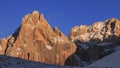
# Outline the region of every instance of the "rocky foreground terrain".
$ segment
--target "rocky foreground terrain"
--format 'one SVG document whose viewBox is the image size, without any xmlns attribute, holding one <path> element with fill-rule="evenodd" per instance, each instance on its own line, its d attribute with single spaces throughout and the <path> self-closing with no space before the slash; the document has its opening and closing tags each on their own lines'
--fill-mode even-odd
<svg viewBox="0 0 120 68">
<path fill-rule="evenodd" d="M 45 19 L 43 14 L 41 14 L 37 11 L 35 11 L 31 14 L 28 14 L 23 17 L 21 25 L 19 27 L 13 34 L 6 38 L 0 39 L 0 68 L 15 68 L 21 66 L 20 68 L 38 68 L 42 66 L 47 66 L 44 68 L 51 67 L 67 67 L 74 66 L 85 67 L 113 53 L 119 51 L 120 47 L 120 22 L 119 20 L 114 18 L 106 20 L 107 21 L 101 22 L 97 22 L 89 26 L 85 25 L 77 26 L 73 27 L 70 32 L 69 37 L 65 36 L 62 32 L 61 33 L 57 27 L 55 27 L 52 29 L 51 27 Z M 98 68 L 100 67 L 95 66 L 94 68 Z M 13 67 L 9 66 L 11 65 L 15 66 Z M 63 66 L 58 66 L 58 65 L 62 65 Z M 101 68 L 105 68 L 104 66 Z M 32 64 L 33 66 L 33 67 L 31 66 Z"/>
</svg>

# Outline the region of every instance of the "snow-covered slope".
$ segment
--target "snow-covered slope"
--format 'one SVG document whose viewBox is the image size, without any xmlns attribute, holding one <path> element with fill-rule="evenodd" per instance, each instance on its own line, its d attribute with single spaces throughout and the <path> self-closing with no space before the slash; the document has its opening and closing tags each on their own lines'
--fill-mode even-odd
<svg viewBox="0 0 120 68">
<path fill-rule="evenodd" d="M 0 55 L 0 68 L 80 68 L 80 67 L 66 66 L 61 66 L 53 65 L 49 65 L 41 63 L 31 61 L 27 60 L 23 60 L 18 58 L 10 57 Z"/>
<path fill-rule="evenodd" d="M 118 51 L 114 53 L 103 58 L 104 59 L 99 60 L 96 62 L 88 66 L 89 68 L 92 67 L 100 67 L 113 68 L 120 68 L 120 51 Z"/>
</svg>

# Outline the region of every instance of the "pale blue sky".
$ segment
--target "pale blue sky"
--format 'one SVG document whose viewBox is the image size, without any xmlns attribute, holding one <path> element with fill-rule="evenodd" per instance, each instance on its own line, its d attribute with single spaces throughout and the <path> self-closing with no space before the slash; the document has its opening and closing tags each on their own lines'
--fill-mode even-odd
<svg viewBox="0 0 120 68">
<path fill-rule="evenodd" d="M 57 26 L 61 31 L 67 35 L 68 35 L 70 30 L 73 26 L 78 25 L 78 26 L 82 24 L 90 25 L 91 24 L 98 21 L 103 21 L 107 19 L 115 17 L 116 18 L 120 19 L 120 0 L 1 0 L 0 3 L 0 25 L 1 23 L 0 30 L 0 38 L 6 37 L 14 32 L 19 26 L 21 22 L 22 17 L 27 14 L 30 13 L 31 13 L 35 10 L 38 10 L 41 14 L 42 12 L 49 23 L 52 27 Z"/>
</svg>

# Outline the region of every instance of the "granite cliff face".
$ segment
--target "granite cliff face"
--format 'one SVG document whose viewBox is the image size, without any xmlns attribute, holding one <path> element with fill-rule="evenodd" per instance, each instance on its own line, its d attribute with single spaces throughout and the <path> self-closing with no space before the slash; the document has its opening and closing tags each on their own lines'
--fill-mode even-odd
<svg viewBox="0 0 120 68">
<path fill-rule="evenodd" d="M 75 44 L 69 41 L 67 37 L 61 32 L 60 32 L 58 28 L 56 26 L 53 30 L 44 18 L 43 14 L 39 14 L 39 12 L 38 11 L 34 11 L 32 14 L 28 14 L 22 19 L 22 23 L 20 27 L 16 30 L 14 34 L 9 36 L 7 39 L 1 39 L 0 42 L 0 54 L 4 54 L 8 56 L 17 57 L 24 59 L 36 61 L 49 64 L 53 64 L 64 65 L 67 58 L 73 54 L 75 52 L 76 48 Z"/>
</svg>

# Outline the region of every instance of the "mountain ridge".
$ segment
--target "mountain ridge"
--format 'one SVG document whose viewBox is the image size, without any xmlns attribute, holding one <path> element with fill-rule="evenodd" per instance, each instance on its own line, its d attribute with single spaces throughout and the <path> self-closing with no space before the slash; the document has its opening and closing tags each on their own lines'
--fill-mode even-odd
<svg viewBox="0 0 120 68">
<path fill-rule="evenodd" d="M 109 19 L 103 22 L 97 22 L 89 26 L 85 25 L 77 26 L 73 27 L 70 32 L 69 37 L 65 36 L 56 26 L 52 29 L 44 17 L 44 15 L 39 13 L 38 11 L 33 11 L 33 13 L 25 15 L 22 19 L 21 24 L 17 30 L 11 35 L 6 38 L 0 39 L 0 54 L 3 55 L 21 58 L 23 59 L 35 61 L 48 64 L 64 65 L 77 66 L 84 66 L 92 63 L 116 51 L 116 48 L 119 47 L 120 43 L 119 44 L 120 38 L 120 22 L 118 19 L 114 18 Z"/>
</svg>

